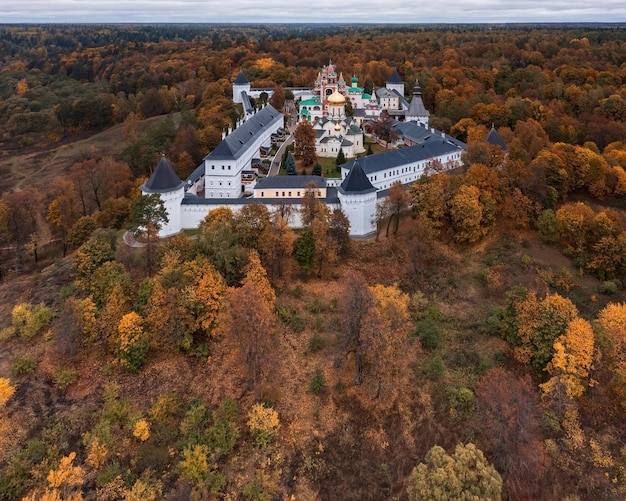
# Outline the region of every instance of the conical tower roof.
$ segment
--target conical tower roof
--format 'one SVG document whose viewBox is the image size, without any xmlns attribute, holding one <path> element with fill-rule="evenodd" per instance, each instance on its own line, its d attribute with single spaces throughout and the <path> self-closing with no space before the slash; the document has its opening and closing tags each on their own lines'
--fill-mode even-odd
<svg viewBox="0 0 626 501">
<path fill-rule="evenodd" d="M 508 151 L 506 145 L 498 133 L 493 125 L 484 142 L 492 145 L 499 146 L 504 152 Z"/>
<path fill-rule="evenodd" d="M 406 113 L 407 117 L 428 117 L 430 114 L 426 108 L 423 102 L 421 90 L 419 85 L 415 85 L 412 100 Z"/>
<path fill-rule="evenodd" d="M 235 81 L 234 82 L 235 85 L 245 85 L 249 84 L 249 82 L 244 73 L 241 69 Z"/>
<path fill-rule="evenodd" d="M 377 190 L 372 184 L 360 165 L 359 160 L 357 159 L 338 189 L 341 194 L 359 194 L 375 192 Z"/>
<path fill-rule="evenodd" d="M 404 82 L 401 78 L 397 70 L 398 69 L 394 69 L 387 81 L 387 83 L 396 84 L 403 84 Z"/>
<path fill-rule="evenodd" d="M 152 193 L 161 193 L 178 190 L 184 183 L 180 180 L 172 167 L 165 157 L 164 155 L 159 162 L 159 163 L 147 182 L 141 187 L 142 191 Z"/>
</svg>

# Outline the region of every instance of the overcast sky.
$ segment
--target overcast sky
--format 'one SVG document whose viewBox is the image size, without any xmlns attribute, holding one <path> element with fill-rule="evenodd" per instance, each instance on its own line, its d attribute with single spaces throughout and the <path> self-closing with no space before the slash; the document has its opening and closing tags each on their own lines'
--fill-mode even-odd
<svg viewBox="0 0 626 501">
<path fill-rule="evenodd" d="M 409 0 L 347 0 L 311 3 L 299 0 L 96 0 L 0 0 L 0 23 L 89 22 L 182 22 L 208 23 L 217 22 L 325 22 L 344 23 L 355 22 L 378 23 L 433 23 L 440 22 L 463 23 L 502 22 L 626 22 L 626 0 L 551 0 L 449 0 L 445 2 L 417 2 Z"/>
</svg>

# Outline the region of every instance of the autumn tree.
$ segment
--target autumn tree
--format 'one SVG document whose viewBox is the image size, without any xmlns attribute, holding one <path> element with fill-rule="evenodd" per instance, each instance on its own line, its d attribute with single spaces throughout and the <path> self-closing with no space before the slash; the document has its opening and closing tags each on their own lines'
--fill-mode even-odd
<svg viewBox="0 0 626 501">
<path fill-rule="evenodd" d="M 194 320 L 189 331 L 184 335 L 181 347 L 187 351 L 191 350 L 194 339 L 193 334 L 200 337 L 200 341 L 213 336 L 218 322 L 218 318 L 226 293 L 226 285 L 222 277 L 204 256 L 199 256 L 193 260 L 185 262 L 183 266 L 185 278 L 180 285 L 187 284 L 182 287 L 180 298 L 181 303 L 189 312 Z"/>
<path fill-rule="evenodd" d="M 485 458 L 483 452 L 471 443 L 466 444 L 459 443 L 452 455 L 448 455 L 442 447 L 436 445 L 427 452 L 425 459 L 425 463 L 421 463 L 414 468 L 409 479 L 408 494 L 410 501 L 432 500 L 445 501 L 468 500 L 481 500 L 500 501 L 502 494 L 502 478 L 492 465 Z"/>
<path fill-rule="evenodd" d="M 564 334 L 555 339 L 553 347 L 555 353 L 546 368 L 547 372 L 552 376 L 549 381 L 540 385 L 545 396 L 549 399 L 552 406 L 562 415 L 568 402 L 581 396 L 589 384 L 589 376 L 594 354 L 594 336 L 591 324 L 586 320 L 579 318 L 575 318 L 568 323 Z"/>
<path fill-rule="evenodd" d="M 553 344 L 556 339 L 565 333 L 570 322 L 578 317 L 578 311 L 575 305 L 568 299 L 556 294 L 548 294 L 544 299 L 539 300 L 535 292 L 531 291 L 522 298 L 512 299 L 512 303 L 515 313 L 514 325 L 511 339 L 515 345 L 514 355 L 517 360 L 523 363 L 530 364 L 536 371 L 542 371 L 551 359 L 554 352 Z"/>
<path fill-rule="evenodd" d="M 6 233 L 8 242 L 13 246 L 15 253 L 17 270 L 21 271 L 23 268 L 27 246 L 32 240 L 36 238 L 41 200 L 41 196 L 34 188 L 17 192 L 6 192 L 2 194 L 3 210 L 0 216 L 3 220 L 1 224 L 4 228 Z M 35 261 L 38 257 L 35 253 Z"/>
<path fill-rule="evenodd" d="M 528 375 L 521 378 L 502 368 L 493 368 L 480 378 L 475 388 L 476 400 L 478 409 L 477 424 L 482 446 L 493 462 L 494 467 L 502 475 L 504 488 L 512 499 L 538 499 L 544 485 L 543 474 L 546 466 L 541 437 L 541 414 L 536 397 L 534 384 Z"/>
<path fill-rule="evenodd" d="M 409 198 L 407 193 L 400 182 L 396 182 L 388 189 L 388 195 L 386 199 L 386 203 L 388 207 L 386 211 L 388 215 L 388 221 L 386 229 L 386 237 L 388 237 L 390 227 L 393 222 L 393 235 L 397 236 L 401 216 L 408 207 L 409 203 Z"/>
<path fill-rule="evenodd" d="M 234 225 L 234 216 L 230 208 L 222 207 L 210 211 L 200 225 L 200 233 L 193 245 L 196 250 L 207 257 L 225 280 L 227 284 L 232 286 L 239 282 L 240 274 L 240 265 L 243 259 L 243 253 L 239 247 L 237 234 Z"/>
<path fill-rule="evenodd" d="M 369 310 L 373 302 L 372 294 L 367 285 L 363 277 L 351 271 L 346 278 L 345 283 L 345 291 L 342 297 L 340 324 L 341 340 L 341 346 L 346 356 L 352 355 L 354 370 L 354 384 L 358 386 L 362 383 L 363 377 L 364 343 L 363 331 Z"/>
<path fill-rule="evenodd" d="M 458 193 L 452 199 L 450 203 L 450 215 L 454 232 L 455 241 L 473 243 L 479 240 L 487 233 L 488 229 L 484 224 L 484 219 L 485 207 L 480 200 L 480 191 L 477 187 L 464 185 L 460 188 Z"/>
<path fill-rule="evenodd" d="M 274 87 L 272 95 L 269 100 L 269 104 L 273 106 L 276 110 L 280 111 L 283 110 L 286 98 L 285 96 L 285 92 L 282 86 Z"/>
<path fill-rule="evenodd" d="M 401 374 L 405 372 L 401 366 L 402 354 L 406 346 L 409 317 L 409 296 L 401 291 L 396 285 L 386 286 L 378 284 L 370 288 L 372 299 L 372 307 L 368 310 L 367 318 L 362 327 L 365 359 L 368 367 L 367 373 L 372 375 L 373 389 L 372 394 L 374 398 L 387 397 L 397 391 L 395 384 Z"/>
<path fill-rule="evenodd" d="M 118 340 L 116 350 L 116 355 L 122 366 L 131 373 L 138 373 L 145 360 L 149 345 L 148 340 L 144 333 L 142 318 L 136 312 L 130 312 L 122 317 L 118 325 Z"/>
<path fill-rule="evenodd" d="M 612 378 L 608 385 L 616 395 L 619 403 L 622 409 L 626 409 L 626 392 L 625 388 L 626 374 L 626 303 L 610 303 L 598 314 L 597 323 L 599 340 L 605 341 L 608 345 L 602 348 L 603 355 L 607 358 L 606 365 Z"/>
<path fill-rule="evenodd" d="M 304 166 L 307 167 L 313 165 L 317 159 L 316 147 L 315 146 L 316 134 L 311 123 L 306 120 L 299 121 L 299 123 L 294 133 L 294 154 L 296 159 L 301 161 Z"/>
<path fill-rule="evenodd" d="M 159 193 L 153 193 L 139 197 L 133 205 L 131 211 L 129 227 L 136 236 L 142 236 L 146 243 L 146 253 L 148 272 L 151 275 L 153 271 L 153 259 L 154 247 L 158 239 L 158 233 L 163 226 L 169 222 L 167 211 Z"/>
<path fill-rule="evenodd" d="M 228 299 L 227 332 L 231 339 L 236 344 L 241 362 L 245 369 L 247 377 L 247 391 L 252 391 L 257 401 L 261 401 L 264 377 L 268 375 L 268 370 L 271 364 L 273 345 L 273 338 L 275 315 L 267 301 L 251 280 L 241 287 L 228 290 Z"/>
<path fill-rule="evenodd" d="M 63 249 L 63 256 L 65 257 L 68 247 L 68 236 L 72 227 L 76 223 L 80 216 L 80 208 L 78 202 L 78 197 L 75 186 L 72 182 L 66 179 L 58 180 L 54 190 L 56 196 L 49 205 L 46 220 L 51 226 L 54 231 L 58 234 L 61 240 Z"/>
</svg>

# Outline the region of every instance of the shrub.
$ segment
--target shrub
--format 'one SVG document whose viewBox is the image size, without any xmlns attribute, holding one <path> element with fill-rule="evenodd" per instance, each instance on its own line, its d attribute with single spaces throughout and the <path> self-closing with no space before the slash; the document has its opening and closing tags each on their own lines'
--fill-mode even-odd
<svg viewBox="0 0 626 501">
<path fill-rule="evenodd" d="M 36 363 L 33 357 L 24 355 L 16 358 L 11 367 L 11 374 L 14 376 L 19 376 L 27 374 L 31 372 L 35 369 Z"/>
<path fill-rule="evenodd" d="M 610 295 L 616 293 L 618 289 L 617 284 L 613 281 L 604 281 L 599 285 L 598 289 L 599 293 L 604 294 Z"/>
<path fill-rule="evenodd" d="M 431 361 L 426 369 L 425 374 L 427 378 L 433 381 L 437 381 L 441 379 L 444 375 L 445 371 L 445 365 L 443 359 L 439 356 L 435 356 Z"/>
<path fill-rule="evenodd" d="M 324 345 L 324 339 L 320 334 L 316 332 L 310 339 L 308 344 L 307 353 L 312 354 L 317 352 L 323 349 Z"/>
<path fill-rule="evenodd" d="M 440 345 L 442 336 L 442 328 L 439 322 L 433 319 L 427 317 L 418 324 L 413 334 L 418 337 L 423 348 L 430 350 L 435 350 Z"/>
<path fill-rule="evenodd" d="M 248 425 L 255 438 L 255 445 L 260 448 L 267 448 L 273 441 L 280 427 L 278 414 L 274 409 L 266 407 L 262 404 L 254 404 L 248 415 Z"/>
<path fill-rule="evenodd" d="M 316 368 L 314 375 L 311 382 L 309 386 L 310 391 L 315 394 L 319 394 L 323 392 L 327 389 L 323 372 L 320 368 Z"/>
<path fill-rule="evenodd" d="M 69 386 L 75 382 L 77 378 L 77 374 L 75 370 L 68 368 L 62 368 L 55 377 L 54 382 L 55 384 L 60 390 L 65 391 Z"/>
<path fill-rule="evenodd" d="M 34 307 L 28 303 L 20 303 L 13 308 L 12 313 L 12 324 L 18 334 L 23 338 L 28 339 L 34 336 L 45 326 L 51 321 L 54 315 L 52 310 L 42 303 Z"/>
<path fill-rule="evenodd" d="M 471 389 L 463 386 L 459 387 L 450 387 L 445 388 L 445 396 L 448 415 L 454 420 L 462 421 L 469 418 L 474 409 L 474 394 Z"/>
</svg>

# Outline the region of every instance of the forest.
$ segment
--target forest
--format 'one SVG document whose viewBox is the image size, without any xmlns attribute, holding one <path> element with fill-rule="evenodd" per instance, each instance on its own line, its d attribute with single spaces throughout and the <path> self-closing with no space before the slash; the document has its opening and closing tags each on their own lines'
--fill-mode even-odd
<svg viewBox="0 0 626 501">
<path fill-rule="evenodd" d="M 617 25 L 0 25 L 0 499 L 13 500 L 381 500 L 612 500 L 626 497 L 626 29 Z M 394 185 L 377 210 L 378 234 L 367 240 L 350 240 L 345 216 L 306 194 L 300 231 L 288 227 L 289 206 L 272 213 L 262 204 L 212 210 L 196 230 L 160 240 L 149 230 L 134 248 L 122 238 L 127 231 L 157 227 L 164 214 L 138 191 L 164 154 L 183 180 L 220 141 L 222 129 L 234 124 L 242 112 L 232 101 L 232 83 L 241 69 L 255 88 L 309 87 L 329 59 L 343 72 L 376 89 L 397 69 L 408 91 L 419 83 L 431 125 L 467 143 L 461 168 L 424 177 L 406 189 Z M 506 144 L 506 152 L 483 141 L 493 126 Z"/>
</svg>

